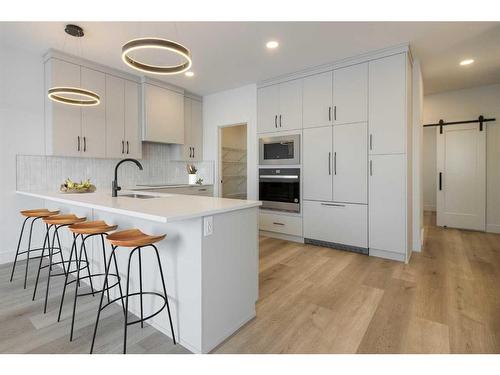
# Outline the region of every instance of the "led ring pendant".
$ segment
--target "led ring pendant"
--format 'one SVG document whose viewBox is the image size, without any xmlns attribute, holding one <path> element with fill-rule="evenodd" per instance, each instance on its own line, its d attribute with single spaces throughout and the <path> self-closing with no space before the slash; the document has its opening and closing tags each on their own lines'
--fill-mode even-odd
<svg viewBox="0 0 500 375">
<path fill-rule="evenodd" d="M 99 105 L 100 101 L 100 97 L 95 93 L 91 91 L 79 88 L 67 87 L 53 87 L 48 90 L 48 96 L 51 100 L 62 103 L 71 105 L 84 106 L 94 106 Z"/>
<path fill-rule="evenodd" d="M 182 73 L 190 69 L 192 62 L 189 50 L 185 47 L 175 42 L 164 39 L 156 38 L 141 38 L 128 41 L 122 48 L 122 58 L 125 63 L 131 67 L 137 70 L 148 73 L 164 75 L 170 75 Z M 169 66 L 161 66 L 146 64 L 130 57 L 131 52 L 143 49 L 163 49 L 177 54 L 183 57 L 186 61 L 181 64 Z"/>
</svg>

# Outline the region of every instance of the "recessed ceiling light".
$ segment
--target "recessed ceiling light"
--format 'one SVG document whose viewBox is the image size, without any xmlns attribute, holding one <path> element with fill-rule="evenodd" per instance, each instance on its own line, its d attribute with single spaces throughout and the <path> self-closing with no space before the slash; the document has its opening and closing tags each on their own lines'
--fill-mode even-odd
<svg viewBox="0 0 500 375">
<path fill-rule="evenodd" d="M 473 59 L 467 59 L 460 62 L 461 67 L 462 66 L 469 65 L 475 62 L 474 61 Z"/>
<path fill-rule="evenodd" d="M 185 75 L 188 77 L 192 77 L 194 76 L 194 72 L 190 71 L 186 71 L 188 72 L 185 72 Z"/>
<path fill-rule="evenodd" d="M 273 40 L 266 42 L 266 47 L 269 49 L 274 49 L 278 47 L 279 46 L 279 42 Z"/>
</svg>

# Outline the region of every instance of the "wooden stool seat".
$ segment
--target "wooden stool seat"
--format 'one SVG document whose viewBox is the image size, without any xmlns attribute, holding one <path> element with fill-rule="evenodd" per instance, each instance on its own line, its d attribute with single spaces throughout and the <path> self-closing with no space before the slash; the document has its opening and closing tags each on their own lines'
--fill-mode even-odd
<svg viewBox="0 0 500 375">
<path fill-rule="evenodd" d="M 41 209 L 36 209 L 26 210 L 20 211 L 21 215 L 25 216 L 26 217 L 47 217 L 51 216 L 58 215 L 60 211 L 59 210 L 51 211 L 45 208 L 39 208 Z"/>
<path fill-rule="evenodd" d="M 117 228 L 117 225 L 108 225 L 105 221 L 99 220 L 97 221 L 90 221 L 74 224 L 68 227 L 71 232 L 78 234 L 98 234 L 105 233 L 113 231 Z"/>
<path fill-rule="evenodd" d="M 130 229 L 113 233 L 107 236 L 107 240 L 114 246 L 129 247 L 134 247 L 147 246 L 163 240 L 167 235 L 160 235 L 156 236 L 148 235 L 142 232 L 138 229 Z"/>
<path fill-rule="evenodd" d="M 70 225 L 85 221 L 87 217 L 84 217 L 80 218 L 73 214 L 67 214 L 63 215 L 57 215 L 44 218 L 43 220 L 46 224 L 51 225 Z"/>
</svg>

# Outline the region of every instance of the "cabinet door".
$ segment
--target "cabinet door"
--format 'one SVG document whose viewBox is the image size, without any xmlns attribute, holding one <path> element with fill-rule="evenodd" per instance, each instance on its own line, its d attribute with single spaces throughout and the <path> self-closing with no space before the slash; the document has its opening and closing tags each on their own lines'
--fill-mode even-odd
<svg viewBox="0 0 500 375">
<path fill-rule="evenodd" d="M 191 142 L 193 149 L 193 159 L 199 161 L 203 160 L 203 134 L 202 111 L 202 102 L 195 100 L 191 100 Z"/>
<path fill-rule="evenodd" d="M 106 131 L 106 89 L 105 91 L 106 82 L 104 73 L 92 70 L 81 66 L 81 86 L 96 93 L 100 96 L 100 104 L 96 106 L 86 107 L 82 107 L 82 135 L 83 141 L 81 151 L 81 155 L 87 157 L 102 158 L 106 156 L 106 139 L 105 135 Z"/>
<path fill-rule="evenodd" d="M 355 204 L 343 204 L 328 202 L 304 201 L 303 205 L 304 209 L 304 237 L 311 239 L 357 247 L 366 249 L 368 246 L 367 238 L 368 234 L 367 221 L 367 206 Z"/>
<path fill-rule="evenodd" d="M 185 97 L 184 100 L 184 144 L 181 146 L 183 151 L 182 154 L 182 160 L 191 160 L 193 152 L 192 151 L 192 133 L 191 129 L 192 119 L 192 99 Z"/>
<path fill-rule="evenodd" d="M 270 132 L 278 130 L 279 99 L 279 85 L 272 85 L 274 86 L 269 86 L 258 89 L 258 132 Z"/>
<path fill-rule="evenodd" d="M 123 79 L 110 75 L 106 75 L 106 94 L 107 98 L 106 103 L 106 155 L 110 158 L 121 158 L 125 156 L 125 143 L 124 126 L 125 100 L 124 95 L 125 91 L 124 88 L 125 82 Z"/>
<path fill-rule="evenodd" d="M 279 85 L 279 106 L 280 110 L 278 115 L 278 130 L 287 130 L 302 129 L 302 79 L 299 80 L 295 80 L 283 83 Z"/>
<path fill-rule="evenodd" d="M 332 124 L 333 113 L 332 102 L 332 71 L 303 78 L 303 128 L 323 126 Z"/>
<path fill-rule="evenodd" d="M 402 254 L 406 254 L 406 195 L 405 190 L 406 168 L 406 157 L 402 154 L 397 155 L 372 155 L 370 158 L 369 195 L 369 248 Z"/>
<path fill-rule="evenodd" d="M 335 125 L 333 128 L 333 169 L 334 173 L 333 182 L 333 201 L 367 204 L 367 182 L 368 166 L 367 141 L 367 123 L 357 123 L 355 124 Z"/>
<path fill-rule="evenodd" d="M 46 97 L 46 104 L 48 144 L 49 145 L 48 152 L 53 155 L 68 156 L 80 156 L 83 143 L 81 136 L 81 107 L 55 102 Z M 47 90 L 53 87 L 80 87 L 80 66 L 56 59 L 51 59 L 46 66 L 46 80 Z"/>
<path fill-rule="evenodd" d="M 143 135 L 143 140 L 146 141 L 173 144 L 184 144 L 184 95 L 155 85 L 145 83 L 145 123 Z"/>
<path fill-rule="evenodd" d="M 390 154 L 405 153 L 406 121 L 406 54 L 399 54 L 369 62 L 369 133 L 371 138 L 370 145 L 370 154 Z"/>
<path fill-rule="evenodd" d="M 139 108 L 140 104 L 139 85 L 136 83 L 131 81 L 125 80 L 124 87 L 124 126 L 125 152 L 128 157 L 137 158 L 142 158 L 142 149 L 140 113 Z"/>
<path fill-rule="evenodd" d="M 333 93 L 334 115 L 334 124 L 354 123 L 367 121 L 368 101 L 368 63 L 364 63 L 335 70 L 333 71 Z"/>
<path fill-rule="evenodd" d="M 317 200 L 332 200 L 332 126 L 304 129 L 303 134 L 303 167 L 302 171 L 303 177 L 303 195 L 304 199 Z"/>
</svg>

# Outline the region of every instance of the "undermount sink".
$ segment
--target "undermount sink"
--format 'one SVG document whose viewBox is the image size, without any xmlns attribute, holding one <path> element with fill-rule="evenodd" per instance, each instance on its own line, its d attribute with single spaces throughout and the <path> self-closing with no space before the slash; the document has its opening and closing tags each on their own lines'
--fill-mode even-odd
<svg viewBox="0 0 500 375">
<path fill-rule="evenodd" d="M 141 199 L 146 199 L 159 198 L 159 196 L 150 195 L 138 194 L 125 194 L 117 196 L 120 197 L 125 197 Z"/>
</svg>

